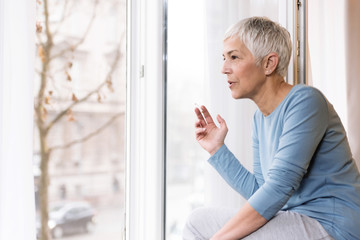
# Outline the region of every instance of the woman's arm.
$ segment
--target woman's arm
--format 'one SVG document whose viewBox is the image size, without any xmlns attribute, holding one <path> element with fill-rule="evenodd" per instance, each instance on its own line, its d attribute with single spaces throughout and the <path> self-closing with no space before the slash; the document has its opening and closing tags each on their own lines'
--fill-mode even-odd
<svg viewBox="0 0 360 240">
<path fill-rule="evenodd" d="M 223 145 L 208 161 L 214 168 L 231 187 L 236 191 L 242 195 L 245 199 L 249 199 L 260 187 L 257 180 L 256 175 L 253 174 L 245 168 L 227 147 L 226 145 Z"/>
<path fill-rule="evenodd" d="M 218 115 L 217 119 L 220 124 L 220 128 L 216 126 L 210 114 L 205 106 L 201 106 L 201 110 L 197 108 L 195 110 L 198 120 L 195 124 L 196 129 L 195 131 L 197 140 L 202 147 L 212 155 L 209 162 L 229 184 L 232 188 L 238 192 L 247 199 L 251 197 L 251 196 L 259 187 L 257 180 L 254 175 L 244 168 L 236 158 L 227 148 L 224 144 L 224 140 L 228 131 L 225 120 Z M 262 171 L 256 168 L 254 168 L 257 170 Z"/>
<path fill-rule="evenodd" d="M 251 206 L 247 201 L 246 203 L 233 218 L 228 221 L 210 240 L 236 240 L 244 237 L 250 234 L 266 224 L 267 220 L 263 217 L 253 208 Z"/>
</svg>

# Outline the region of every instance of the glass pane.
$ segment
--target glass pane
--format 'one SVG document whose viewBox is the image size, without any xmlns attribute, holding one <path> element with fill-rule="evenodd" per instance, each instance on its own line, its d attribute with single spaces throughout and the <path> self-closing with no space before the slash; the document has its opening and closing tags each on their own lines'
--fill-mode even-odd
<svg viewBox="0 0 360 240">
<path fill-rule="evenodd" d="M 123 235 L 125 187 L 125 166 L 124 147 L 125 123 L 126 41 L 126 0 L 110 0 L 106 1 L 90 0 L 37 0 L 37 50 L 35 86 L 34 143 L 34 159 L 35 191 L 38 239 L 45 240 L 53 238 L 72 240 L 88 240 L 121 239 Z"/>
<path fill-rule="evenodd" d="M 167 240 L 174 240 L 181 239 L 182 229 L 187 217 L 191 212 L 195 208 L 203 205 L 203 180 L 205 159 L 207 158 L 207 154 L 198 144 L 195 139 L 194 130 L 195 115 L 194 113 L 195 103 L 200 105 L 205 104 L 204 99 L 204 59 L 204 34 L 205 29 L 203 13 L 203 1 L 196 1 L 186 0 L 180 1 L 168 0 L 168 59 L 167 102 L 167 173 L 166 226 Z"/>
</svg>

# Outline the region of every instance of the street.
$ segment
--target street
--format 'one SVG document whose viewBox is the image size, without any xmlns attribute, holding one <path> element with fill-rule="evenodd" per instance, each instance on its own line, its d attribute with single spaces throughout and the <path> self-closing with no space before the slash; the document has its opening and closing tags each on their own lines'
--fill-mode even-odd
<svg viewBox="0 0 360 240">
<path fill-rule="evenodd" d="M 98 209 L 98 213 L 96 219 L 96 227 L 94 233 L 81 233 L 75 235 L 65 236 L 59 240 L 122 240 L 124 220 L 124 209 L 119 207 L 111 207 L 113 208 L 102 209 Z"/>
</svg>

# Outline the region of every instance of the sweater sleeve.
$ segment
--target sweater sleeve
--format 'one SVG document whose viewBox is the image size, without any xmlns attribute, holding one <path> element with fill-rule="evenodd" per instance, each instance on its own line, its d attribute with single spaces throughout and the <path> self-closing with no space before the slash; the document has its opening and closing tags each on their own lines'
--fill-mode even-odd
<svg viewBox="0 0 360 240">
<path fill-rule="evenodd" d="M 299 186 L 302 179 L 306 173 L 312 157 L 325 133 L 328 123 L 328 112 L 327 103 L 322 94 L 315 89 L 309 89 L 305 91 L 298 91 L 292 98 L 283 113 L 283 128 L 279 140 L 279 144 L 270 168 L 267 172 L 267 176 L 264 184 L 252 195 L 248 201 L 251 206 L 260 214 L 269 221 L 286 203 L 294 192 Z"/>
<path fill-rule="evenodd" d="M 229 150 L 225 144 L 207 161 L 217 170 L 217 171 L 223 178 L 233 189 L 241 194 L 244 198 L 249 199 L 253 194 L 259 187 L 255 176 L 246 169 L 242 165 L 236 158 Z"/>
</svg>

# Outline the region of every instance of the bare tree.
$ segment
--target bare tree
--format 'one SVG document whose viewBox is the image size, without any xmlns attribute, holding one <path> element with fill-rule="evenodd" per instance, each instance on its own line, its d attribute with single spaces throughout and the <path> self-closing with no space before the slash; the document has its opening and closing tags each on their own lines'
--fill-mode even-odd
<svg viewBox="0 0 360 240">
<path fill-rule="evenodd" d="M 72 69 L 73 59 L 66 60 L 62 66 L 57 59 L 66 59 L 73 55 L 77 50 L 86 40 L 97 16 L 98 0 L 93 1 L 92 11 L 89 15 L 88 21 L 84 26 L 83 32 L 80 37 L 75 38 L 68 42 L 64 42 L 60 45 L 53 40 L 60 35 L 63 24 L 73 13 L 72 9 L 76 1 L 65 0 L 63 1 L 37 0 L 38 8 L 43 11 L 42 21 L 37 22 L 37 40 L 38 55 L 40 59 L 40 69 L 38 69 L 39 79 L 39 86 L 35 100 L 35 120 L 39 138 L 40 148 L 40 168 L 41 172 L 39 184 L 40 200 L 41 231 L 40 236 L 40 240 L 47 240 L 51 239 L 48 226 L 49 214 L 48 200 L 49 196 L 48 190 L 49 184 L 49 165 L 53 151 L 64 149 L 83 142 L 95 136 L 113 123 L 123 112 L 116 113 L 100 126 L 86 135 L 68 142 L 52 146 L 49 145 L 49 134 L 54 127 L 61 122 L 64 117 L 68 117 L 69 120 L 74 120 L 73 115 L 73 111 L 74 107 L 88 101 L 95 96 L 101 103 L 101 95 L 98 93 L 105 88 L 112 90 L 112 75 L 118 66 L 122 56 L 120 49 L 121 42 L 115 48 L 112 55 L 114 57 L 110 64 L 108 73 L 104 75 L 95 88 L 89 91 L 83 96 L 77 96 L 73 91 L 69 100 L 53 97 L 53 90 L 49 87 L 51 82 L 52 86 L 56 85 L 56 80 L 53 75 L 58 71 L 63 72 L 67 82 L 73 81 L 69 69 Z M 63 5 L 54 6 L 57 8 L 62 8 L 60 17 L 56 24 L 52 22 L 50 4 L 59 4 L 60 1 Z M 58 109 L 54 110 L 50 120 L 48 112 L 50 107 L 50 103 L 58 101 Z M 70 92 L 72 89 L 65 89 Z M 60 92 L 65 90 L 59 90 Z"/>
</svg>

